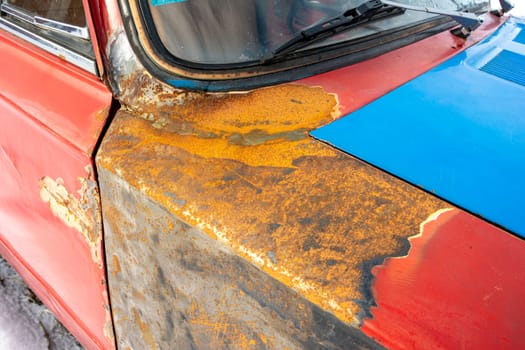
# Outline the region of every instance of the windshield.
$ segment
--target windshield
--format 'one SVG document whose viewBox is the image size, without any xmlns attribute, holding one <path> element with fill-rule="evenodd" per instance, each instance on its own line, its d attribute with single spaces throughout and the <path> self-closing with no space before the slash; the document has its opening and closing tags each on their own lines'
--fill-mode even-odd
<svg viewBox="0 0 525 350">
<path fill-rule="evenodd" d="M 262 60 L 274 50 L 298 35 L 304 30 L 365 2 L 361 0 L 149 0 L 149 9 L 160 40 L 168 52 L 179 59 L 195 63 L 214 64 L 231 64 Z M 336 42 L 351 40 L 387 30 L 420 22 L 436 15 L 421 12 L 407 11 L 401 14 L 393 15 L 379 20 L 368 22 L 324 40 L 314 43 L 316 47 L 330 45 Z M 397 0 L 398 3 L 450 10 L 476 11 L 487 6 L 489 0 Z"/>
</svg>

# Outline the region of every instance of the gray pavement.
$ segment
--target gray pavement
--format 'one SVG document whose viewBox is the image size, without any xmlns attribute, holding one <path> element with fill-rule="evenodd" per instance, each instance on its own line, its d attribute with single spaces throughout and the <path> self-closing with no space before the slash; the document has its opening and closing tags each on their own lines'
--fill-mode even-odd
<svg viewBox="0 0 525 350">
<path fill-rule="evenodd" d="M 73 336 L 65 329 L 48 309 L 41 302 L 26 285 L 19 275 L 4 259 L 0 257 L 0 350 L 39 350 L 43 349 L 58 350 L 79 350 L 83 349 Z"/>
</svg>

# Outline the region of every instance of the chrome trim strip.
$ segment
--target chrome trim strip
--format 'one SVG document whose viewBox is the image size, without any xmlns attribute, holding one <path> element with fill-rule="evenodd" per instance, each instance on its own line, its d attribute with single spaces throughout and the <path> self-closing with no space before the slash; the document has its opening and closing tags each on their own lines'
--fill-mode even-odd
<svg viewBox="0 0 525 350">
<path fill-rule="evenodd" d="M 52 30 L 69 35 L 79 38 L 89 40 L 89 30 L 85 27 L 79 27 L 71 25 L 57 21 L 51 20 L 43 17 L 37 16 L 33 16 L 33 23 L 37 26 L 47 29 Z"/>
<path fill-rule="evenodd" d="M 0 10 L 18 19 L 31 23 L 33 22 L 33 16 L 27 13 L 26 12 L 8 4 L 4 3 L 3 3 L 1 4 L 0 5 Z"/>
<path fill-rule="evenodd" d="M 0 28 L 29 42 L 40 48 L 73 64 L 83 69 L 92 74 L 97 75 L 97 67 L 96 62 L 77 53 L 54 42 L 41 37 L 34 33 L 18 26 L 0 17 Z"/>
<path fill-rule="evenodd" d="M 44 29 L 52 30 L 60 33 L 73 36 L 78 38 L 85 39 L 89 39 L 89 32 L 87 27 L 80 27 L 57 21 L 42 17 L 37 15 L 33 15 L 29 13 L 10 4 L 2 3 L 0 6 L 0 10 L 5 13 L 10 15 L 18 19 L 29 23 Z"/>
</svg>

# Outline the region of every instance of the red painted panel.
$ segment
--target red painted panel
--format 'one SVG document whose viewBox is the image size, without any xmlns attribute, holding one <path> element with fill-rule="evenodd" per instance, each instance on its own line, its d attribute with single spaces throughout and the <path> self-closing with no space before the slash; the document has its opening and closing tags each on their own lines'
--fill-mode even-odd
<svg viewBox="0 0 525 350">
<path fill-rule="evenodd" d="M 2 76 L 0 80 L 0 93 L 6 98 L 10 100 L 44 125 L 58 134 L 87 155 L 91 154 L 93 146 L 96 142 L 105 123 L 106 110 L 111 94 L 99 80 L 59 58 L 37 49 L 30 44 L 3 31 L 0 37 L 0 63 Z"/>
<path fill-rule="evenodd" d="M 402 48 L 363 62 L 301 80 L 300 82 L 312 86 L 322 86 L 327 91 L 338 95 L 341 115 L 345 115 L 361 107 L 427 71 L 463 50 L 471 46 L 490 34 L 502 23 L 503 19 L 488 15 L 482 25 L 472 33 L 467 40 L 461 39 L 446 31 Z"/>
<path fill-rule="evenodd" d="M 397 349 L 525 349 L 525 241 L 511 235 L 465 212 L 455 209 L 442 213 L 436 219 L 427 221 L 423 228 L 422 235 L 411 240 L 412 247 L 407 257 L 387 259 L 384 265 L 374 269 L 375 280 L 373 290 L 377 306 L 372 309 L 373 318 L 365 321 L 362 329 L 370 336 L 375 338 L 387 347 Z"/>
<path fill-rule="evenodd" d="M 91 10 L 90 12 L 89 0 L 82 0 L 83 6 L 85 10 L 86 21 L 89 30 L 89 34 L 95 56 L 96 57 L 98 72 L 100 76 L 104 76 L 104 71 L 105 71 L 103 63 L 102 54 L 100 48 L 99 41 L 99 37 L 97 34 L 97 28 L 94 23 L 93 15 Z"/>
<path fill-rule="evenodd" d="M 40 198 L 40 181 L 45 175 L 54 180 L 61 178 L 68 192 L 79 200 L 80 178 L 94 179 L 93 174 L 89 174 L 84 167 L 92 165 L 92 150 L 107 116 L 107 111 L 111 102 L 111 94 L 97 78 L 4 32 L 0 31 L 0 133 L 0 251 L 29 283 L 37 295 L 56 313 L 59 318 L 88 349 L 114 348 L 114 343 L 104 335 L 104 328 L 108 322 L 107 301 L 104 270 L 92 258 L 91 250 L 83 236 L 76 230 L 69 227 L 53 215 L 49 205 Z"/>
<path fill-rule="evenodd" d="M 91 15 L 95 28 L 97 28 L 97 35 L 99 47 L 103 55 L 108 52 L 105 51 L 109 44 L 111 35 L 118 31 L 122 30 L 122 21 L 117 0 L 82 0 L 85 2 L 89 2 L 90 4 Z"/>
</svg>

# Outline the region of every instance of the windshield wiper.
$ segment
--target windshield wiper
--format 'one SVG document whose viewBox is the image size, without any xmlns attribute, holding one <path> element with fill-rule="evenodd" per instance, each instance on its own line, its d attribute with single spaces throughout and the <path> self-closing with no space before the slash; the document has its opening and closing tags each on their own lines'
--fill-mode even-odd
<svg viewBox="0 0 525 350">
<path fill-rule="evenodd" d="M 322 22 L 314 25 L 300 32 L 294 37 L 263 57 L 261 64 L 266 64 L 295 51 L 310 45 L 315 42 L 322 40 L 367 22 L 398 14 L 404 13 L 406 9 L 442 15 L 450 17 L 460 24 L 461 27 L 453 30 L 452 33 L 462 37 L 466 37 L 481 24 L 480 20 L 475 14 L 471 13 L 409 5 L 388 0 L 368 0 L 355 7 L 349 9 L 340 14 Z"/>
<path fill-rule="evenodd" d="M 280 46 L 262 59 L 263 64 L 267 63 L 294 51 L 307 46 L 315 42 L 322 40 L 366 22 L 368 22 L 393 15 L 403 13 L 404 9 L 397 6 L 386 5 L 380 0 L 369 0 L 355 7 L 351 8 L 336 16 L 303 30 L 291 39 Z"/>
</svg>

